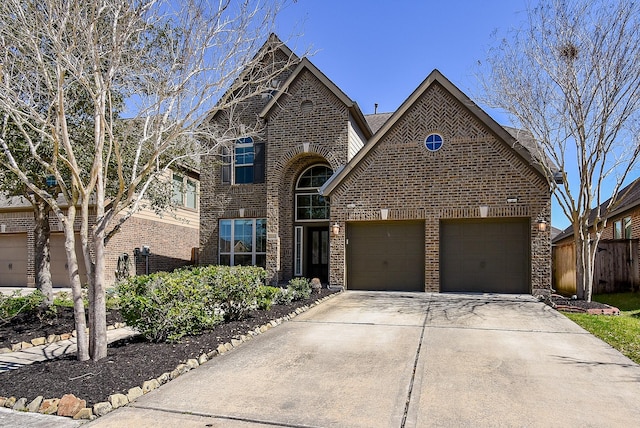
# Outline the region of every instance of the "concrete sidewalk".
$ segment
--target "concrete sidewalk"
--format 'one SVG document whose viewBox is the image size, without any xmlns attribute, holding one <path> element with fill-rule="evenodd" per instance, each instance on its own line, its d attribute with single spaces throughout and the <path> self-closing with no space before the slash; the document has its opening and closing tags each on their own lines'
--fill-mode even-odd
<svg viewBox="0 0 640 428">
<path fill-rule="evenodd" d="M 90 423 L 92 427 L 141 427 L 178 426 L 183 427 L 418 427 L 441 426 L 635 426 L 640 418 L 640 367 L 550 308 L 528 296 L 346 292 L 182 376 L 130 404 Z"/>
</svg>

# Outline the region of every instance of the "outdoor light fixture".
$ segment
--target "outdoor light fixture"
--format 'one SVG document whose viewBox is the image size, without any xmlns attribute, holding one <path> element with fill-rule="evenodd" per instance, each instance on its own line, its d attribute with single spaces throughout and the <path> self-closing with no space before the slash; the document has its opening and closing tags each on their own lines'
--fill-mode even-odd
<svg viewBox="0 0 640 428">
<path fill-rule="evenodd" d="M 239 217 L 242 218 L 243 218 L 245 213 L 245 209 L 243 208 L 239 208 L 238 213 L 239 211 Z"/>
<path fill-rule="evenodd" d="M 480 215 L 482 218 L 486 218 L 488 216 L 488 212 L 489 208 L 487 205 L 482 205 L 480 206 L 479 207 Z"/>
<path fill-rule="evenodd" d="M 382 221 L 383 220 L 387 220 L 388 216 L 389 209 L 381 209 L 380 212 Z"/>
<path fill-rule="evenodd" d="M 542 232 L 546 231 L 547 227 L 547 223 L 544 219 L 540 219 L 537 223 L 537 227 L 540 232 Z"/>
<path fill-rule="evenodd" d="M 518 198 L 516 197 L 508 197 L 507 199 L 507 203 L 516 203 L 518 202 Z"/>
<path fill-rule="evenodd" d="M 340 231 L 340 226 L 337 222 L 332 225 L 334 226 L 331 226 L 331 231 L 334 236 L 335 236 L 339 235 Z"/>
</svg>

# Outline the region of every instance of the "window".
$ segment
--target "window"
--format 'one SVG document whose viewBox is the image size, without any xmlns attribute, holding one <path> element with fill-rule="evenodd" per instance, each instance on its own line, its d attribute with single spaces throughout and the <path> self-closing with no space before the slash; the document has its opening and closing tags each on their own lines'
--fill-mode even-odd
<svg viewBox="0 0 640 428">
<path fill-rule="evenodd" d="M 222 182 L 228 184 L 239 184 L 264 183 L 265 167 L 265 160 L 264 143 L 254 143 L 253 138 L 249 137 L 245 137 L 237 140 L 232 149 L 224 146 L 221 148 L 222 164 Z"/>
<path fill-rule="evenodd" d="M 296 188 L 296 206 L 295 208 L 297 221 L 319 220 L 329 220 L 329 201 L 324 197 L 318 193 L 318 189 L 330 178 L 333 172 L 327 165 L 317 165 L 309 168 L 302 173 L 298 180 Z"/>
<path fill-rule="evenodd" d="M 235 183 L 239 184 L 252 183 L 253 181 L 254 146 L 252 138 L 248 137 L 239 139 L 235 144 L 234 153 Z"/>
<path fill-rule="evenodd" d="M 433 133 L 435 134 L 430 134 L 425 140 L 425 147 L 430 151 L 434 152 L 438 150 L 442 147 L 443 143 L 443 138 L 438 134 Z"/>
<path fill-rule="evenodd" d="M 631 217 L 629 216 L 622 219 L 619 219 L 614 222 L 614 234 L 613 239 L 631 239 L 632 235 L 632 226 Z"/>
<path fill-rule="evenodd" d="M 247 265 L 252 265 L 266 267 L 266 219 L 222 219 L 219 224 L 219 264 L 232 266 Z"/>
<path fill-rule="evenodd" d="M 181 175 L 173 174 L 173 191 L 172 200 L 175 205 L 193 209 L 196 209 L 197 199 L 197 185 L 195 181 Z"/>
</svg>

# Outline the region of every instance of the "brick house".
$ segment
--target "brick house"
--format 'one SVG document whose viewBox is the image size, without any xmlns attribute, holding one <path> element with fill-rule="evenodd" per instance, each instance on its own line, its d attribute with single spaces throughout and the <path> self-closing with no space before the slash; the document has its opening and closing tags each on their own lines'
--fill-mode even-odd
<svg viewBox="0 0 640 428">
<path fill-rule="evenodd" d="M 124 266 L 119 261 L 126 252 L 128 259 L 128 266 L 130 275 L 172 270 L 195 262 L 199 237 L 199 174 L 194 171 L 172 173 L 174 193 L 173 197 L 176 205 L 175 216 L 167 213 L 160 217 L 149 209 L 143 209 L 127 220 L 106 246 L 106 270 L 105 275 L 107 284 L 112 284 L 116 278 L 116 271 Z M 35 287 L 34 222 L 34 213 L 30 204 L 24 198 L 0 199 L 0 286 L 21 287 Z M 64 248 L 64 235 L 56 217 L 50 214 L 50 260 L 52 280 L 54 287 L 69 287 L 69 279 L 66 256 Z M 76 240 L 76 249 L 80 265 L 81 281 L 86 272 L 81 256 L 79 234 Z M 80 231 L 80 222 L 76 220 L 75 230 Z"/>
<path fill-rule="evenodd" d="M 532 293 L 551 287 L 551 251 L 549 223 L 550 215 L 549 183 L 525 146 L 531 142 L 516 140 L 516 131 L 503 128 L 435 69 L 394 113 L 364 115 L 356 104 L 305 57 L 281 73 L 279 90 L 248 100 L 243 120 L 254 124 L 258 118 L 263 125 L 261 134 L 238 139 L 233 147 L 222 147 L 219 155 L 202 159 L 201 193 L 200 262 L 214 264 L 257 264 L 267 268 L 272 283 L 281 283 L 293 277 L 317 277 L 331 286 L 368 290 L 465 291 Z M 294 55 L 284 44 L 280 49 L 285 57 Z"/>
</svg>

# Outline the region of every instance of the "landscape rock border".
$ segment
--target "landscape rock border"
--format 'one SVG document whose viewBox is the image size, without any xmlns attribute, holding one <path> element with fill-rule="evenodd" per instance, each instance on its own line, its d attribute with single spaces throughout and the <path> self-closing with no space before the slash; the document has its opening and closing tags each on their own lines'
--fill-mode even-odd
<svg viewBox="0 0 640 428">
<path fill-rule="evenodd" d="M 185 362 L 180 364 L 170 372 L 166 372 L 154 379 L 147 380 L 140 386 L 136 386 L 128 390 L 127 394 L 113 394 L 108 397 L 108 401 L 96 403 L 90 408 L 86 408 L 86 401 L 71 394 L 67 394 L 60 398 L 49 398 L 45 400 L 42 395 L 27 403 L 27 398 L 5 397 L 0 397 L 0 406 L 17 411 L 37 413 L 69 417 L 74 419 L 93 420 L 134 401 L 141 396 L 149 392 L 216 357 L 228 352 L 257 336 L 285 322 L 290 320 L 340 293 L 336 292 L 320 298 L 309 304 L 297 308 L 289 314 L 271 321 L 232 339 L 228 342 L 219 345 L 217 349 L 201 355 L 197 358 L 189 359 Z"/>
<path fill-rule="evenodd" d="M 52 334 L 46 337 L 40 337 L 32 339 L 28 342 L 21 342 L 12 344 L 11 348 L 5 348 L 7 347 L 0 348 L 0 354 L 15 352 L 30 348 L 35 346 L 46 345 L 69 339 L 76 337 L 77 333 L 74 329 L 74 332 L 61 334 Z M 112 325 L 107 326 L 107 330 L 111 330 L 126 327 L 126 323 L 115 323 Z M 89 329 L 87 328 L 87 334 Z"/>
</svg>

